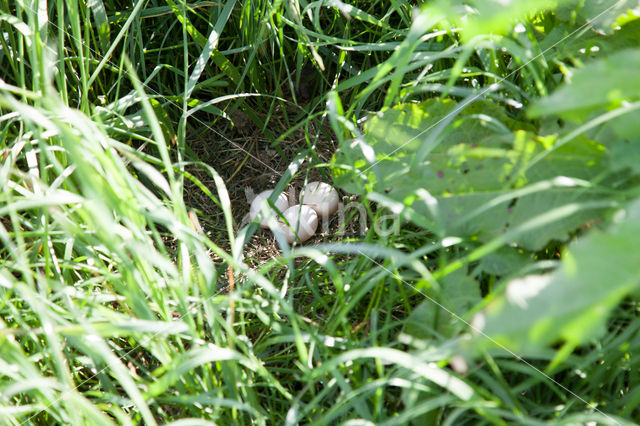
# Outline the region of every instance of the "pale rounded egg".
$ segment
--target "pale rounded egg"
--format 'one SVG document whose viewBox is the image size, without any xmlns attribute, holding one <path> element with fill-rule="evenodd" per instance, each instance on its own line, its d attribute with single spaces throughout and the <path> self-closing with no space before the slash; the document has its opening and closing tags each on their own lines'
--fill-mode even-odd
<svg viewBox="0 0 640 426">
<path fill-rule="evenodd" d="M 337 191 L 329 184 L 322 182 L 310 182 L 300 191 L 299 202 L 310 207 L 321 217 L 326 217 L 334 213 L 338 209 L 339 201 L 339 196 Z"/>
<path fill-rule="evenodd" d="M 253 221 L 258 215 L 261 212 L 263 204 L 268 203 L 267 199 L 270 197 L 274 190 L 265 190 L 257 195 L 251 203 L 249 212 L 250 220 Z M 284 212 L 289 206 L 288 198 L 285 193 L 281 193 L 277 198 L 274 203 L 275 207 L 281 212 Z M 260 223 L 262 228 L 268 228 L 268 217 L 263 217 Z M 270 209 L 270 210 L 277 218 L 277 213 Z"/>
<path fill-rule="evenodd" d="M 296 240 L 296 233 L 301 242 L 304 242 L 314 235 L 318 225 L 318 215 L 311 207 L 304 205 L 295 205 L 283 211 L 283 216 L 288 223 L 288 225 L 281 220 L 281 227 L 289 244 Z"/>
</svg>

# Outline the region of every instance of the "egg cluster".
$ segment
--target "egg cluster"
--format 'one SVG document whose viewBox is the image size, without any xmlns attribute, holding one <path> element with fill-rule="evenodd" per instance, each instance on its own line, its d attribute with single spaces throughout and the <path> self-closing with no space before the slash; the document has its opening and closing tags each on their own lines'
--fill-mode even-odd
<svg viewBox="0 0 640 426">
<path fill-rule="evenodd" d="M 278 196 L 274 203 L 279 215 L 278 223 L 290 245 L 297 238 L 303 243 L 316 233 L 319 217 L 327 217 L 332 214 L 338 209 L 339 199 L 338 193 L 331 185 L 321 182 L 309 182 L 300 192 L 297 205 L 294 200 L 289 201 L 287 195 L 283 193 Z M 251 204 L 249 214 L 252 221 L 256 218 L 274 190 L 266 190 L 257 195 Z M 260 223 L 263 228 L 268 228 L 268 218 L 263 217 Z"/>
</svg>

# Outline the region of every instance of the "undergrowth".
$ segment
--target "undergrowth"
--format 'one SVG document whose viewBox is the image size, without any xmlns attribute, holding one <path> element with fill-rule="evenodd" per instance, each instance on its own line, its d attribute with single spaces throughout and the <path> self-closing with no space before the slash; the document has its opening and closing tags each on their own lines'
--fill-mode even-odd
<svg viewBox="0 0 640 426">
<path fill-rule="evenodd" d="M 631 424 L 639 418 L 638 240 L 640 236 L 638 111 L 640 106 L 639 4 L 631 1 L 350 1 L 116 1 L 0 1 L 0 409 L 2 424 L 441 424 L 574 423 Z M 245 218 L 251 193 L 275 187 L 277 192 L 297 190 L 313 179 L 334 183 L 347 210 L 308 243 L 291 246 Z"/>
</svg>

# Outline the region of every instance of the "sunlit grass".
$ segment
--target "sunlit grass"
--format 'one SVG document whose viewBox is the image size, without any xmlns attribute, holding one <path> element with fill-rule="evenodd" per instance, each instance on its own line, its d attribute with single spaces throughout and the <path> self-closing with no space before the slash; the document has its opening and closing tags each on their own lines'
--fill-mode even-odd
<svg viewBox="0 0 640 426">
<path fill-rule="evenodd" d="M 464 354 L 473 316 L 501 294 L 510 278 L 554 269 L 563 243 L 552 243 L 503 276 L 474 267 L 492 252 L 509 244 L 507 236 L 486 244 L 453 239 L 417 222 L 408 212 L 396 232 L 379 233 L 373 225 L 399 206 L 384 198 L 360 199 L 369 226 L 364 235 L 327 236 L 326 245 L 283 248 L 277 256 L 248 257 L 244 250 L 259 232 L 256 226 L 243 227 L 230 198 L 238 175 L 259 173 L 239 162 L 229 171 L 223 163 L 202 164 L 197 152 L 218 152 L 223 142 L 247 158 L 270 149 L 291 160 L 288 168 L 273 169 L 277 191 L 313 172 L 323 173 L 338 141 L 358 136 L 369 115 L 401 103 L 443 97 L 490 99 L 512 117 L 526 121 L 523 110 L 532 101 L 553 91 L 564 71 L 580 58 L 540 51 L 557 18 L 547 13 L 494 37 L 479 36 L 463 42 L 457 23 L 446 11 L 421 14 L 407 1 L 318 4 L 301 1 L 159 2 L 97 0 L 89 6 L 81 2 L 0 2 L 0 300 L 0 417 L 2 424 L 188 424 L 189 418 L 200 424 L 327 424 L 360 420 L 373 424 L 490 424 L 594 421 L 613 424 L 637 417 L 637 305 L 630 296 L 615 312 L 605 337 L 577 348 L 544 373 L 558 356 L 553 347 L 526 359 L 494 348 L 475 357 Z M 460 275 L 484 297 L 458 310 L 448 303 L 446 286 L 455 286 Z M 262 138 L 255 142 L 263 151 L 245 149 L 228 132 L 239 111 Z M 207 205 L 186 205 L 189 191 L 204 191 Z M 216 210 L 208 219 L 215 226 L 199 226 L 194 211 Z M 553 132 L 559 125 L 543 119 L 527 123 Z M 417 331 L 413 322 L 425 301 L 431 302 Z M 278 167 L 261 157 L 260 167 Z"/>
</svg>

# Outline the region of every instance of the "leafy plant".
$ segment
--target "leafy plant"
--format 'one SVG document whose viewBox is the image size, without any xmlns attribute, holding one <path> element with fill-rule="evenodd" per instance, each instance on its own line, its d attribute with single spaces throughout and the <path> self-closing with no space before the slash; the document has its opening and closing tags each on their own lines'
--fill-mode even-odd
<svg viewBox="0 0 640 426">
<path fill-rule="evenodd" d="M 584 138 L 573 139 L 558 149 L 554 144 L 555 136 L 537 137 L 524 130 L 527 126 L 507 117 L 491 103 L 480 101 L 453 117 L 457 105 L 451 101 L 430 100 L 420 104 L 400 105 L 368 121 L 364 130 L 366 141 L 360 140 L 360 145 L 347 140 L 334 160 L 338 164 L 354 164 L 354 170 L 341 174 L 348 166 L 337 169 L 337 183 L 350 191 L 369 189 L 373 197 L 384 196 L 412 210 L 408 214 L 418 225 L 428 223 L 437 235 L 462 237 L 486 243 L 504 234 L 504 243 L 514 242 L 528 250 L 540 250 L 552 239 L 567 240 L 568 233 L 587 221 L 603 217 L 607 207 L 615 206 L 615 195 L 604 186 L 594 186 L 589 181 L 607 175 L 604 146 Z M 422 189 L 434 197 L 430 207 L 420 193 Z"/>
<path fill-rule="evenodd" d="M 638 32 L 637 2 L 592 0 L 543 2 L 507 1 L 277 1 L 0 1 L 0 397 L 0 424 L 311 424 L 356 423 L 383 424 L 630 423 L 640 417 L 637 293 L 638 185 Z M 241 222 L 245 188 L 283 190 L 330 170 L 348 200 L 344 223 L 332 224 L 323 244 L 289 247 Z"/>
<path fill-rule="evenodd" d="M 562 339 L 568 343 L 557 356 L 564 357 L 579 345 L 602 336 L 606 331 L 605 319 L 611 311 L 623 298 L 637 290 L 640 280 L 635 267 L 639 259 L 637 251 L 633 248 L 637 240 L 640 223 L 638 213 L 639 205 L 636 201 L 625 210 L 621 210 L 615 223 L 605 232 L 594 232 L 572 245 L 564 255 L 561 267 L 550 275 L 532 275 L 510 281 L 504 294 L 494 299 L 474 321 L 482 335 L 521 353 L 539 350 Z"/>
</svg>

